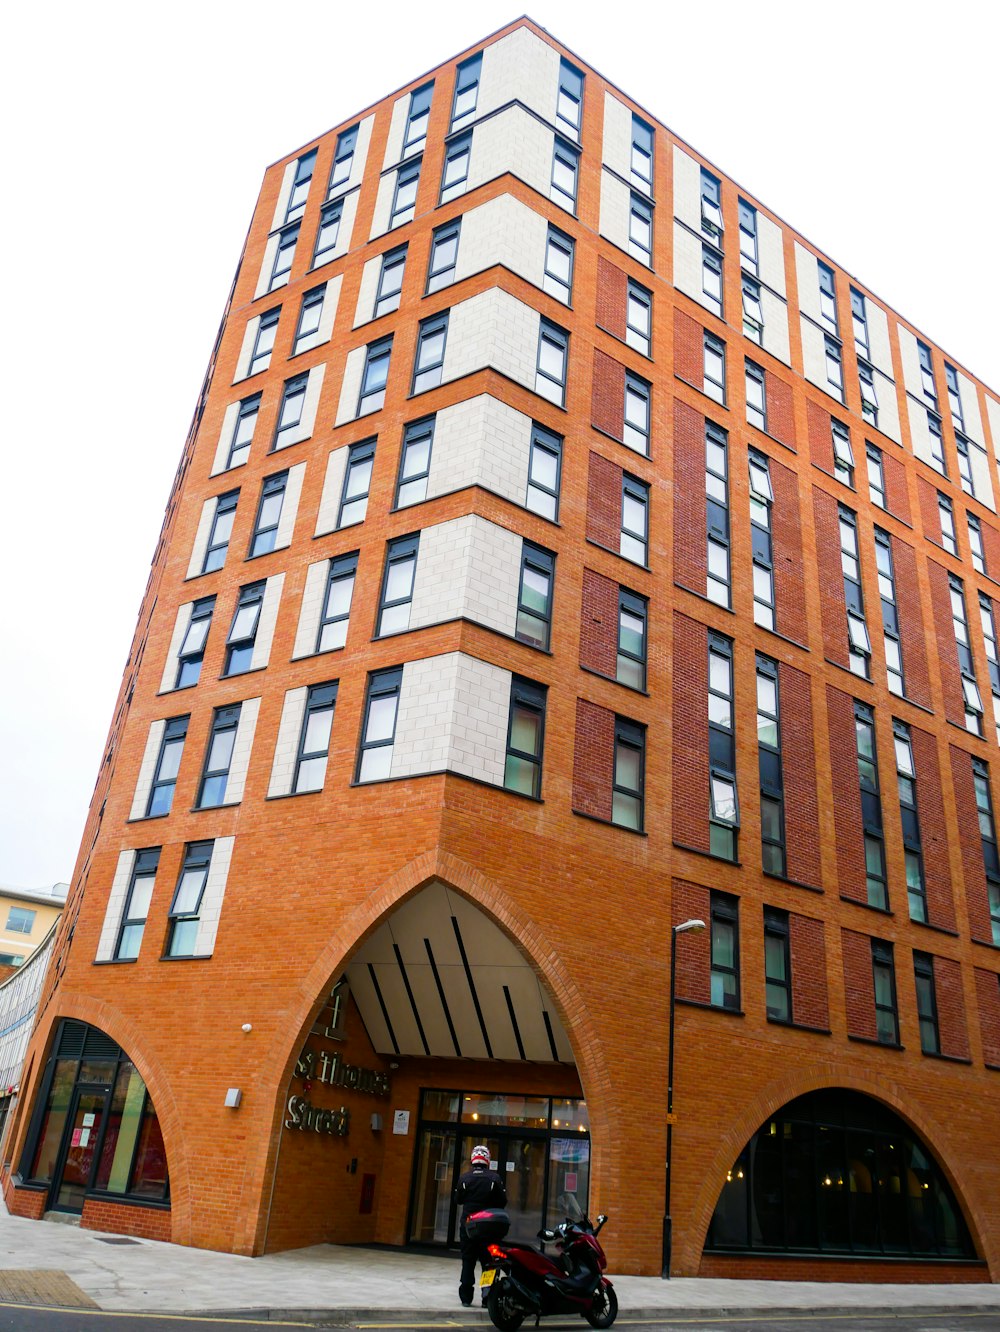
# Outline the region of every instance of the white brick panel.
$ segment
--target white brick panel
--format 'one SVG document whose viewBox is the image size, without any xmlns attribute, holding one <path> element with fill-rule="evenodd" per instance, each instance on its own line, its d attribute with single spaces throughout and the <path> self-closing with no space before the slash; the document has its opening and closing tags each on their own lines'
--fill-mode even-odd
<svg viewBox="0 0 1000 1332">
<path fill-rule="evenodd" d="M 969 454 L 976 499 L 995 513 L 995 503 L 993 495 L 993 480 L 986 450 L 974 443 L 970 443 Z"/>
<path fill-rule="evenodd" d="M 308 692 L 306 687 L 286 691 L 283 704 L 267 797 L 287 796 L 291 791 L 304 711 Z"/>
<path fill-rule="evenodd" d="M 250 364 L 260 324 L 260 316 L 254 316 L 247 323 L 233 378 L 234 384 L 248 377 Z"/>
<path fill-rule="evenodd" d="M 822 330 L 807 318 L 801 317 L 801 325 L 803 356 L 803 371 L 805 378 L 819 387 L 825 392 L 830 393 L 830 386 L 827 379 L 825 348 L 825 336 Z M 841 400 L 834 398 L 835 402 Z"/>
<path fill-rule="evenodd" d="M 509 171 L 541 194 L 548 196 L 551 183 L 555 133 L 520 107 L 513 106 L 498 114 L 477 124 L 473 132 L 467 192 Z"/>
<path fill-rule="evenodd" d="M 367 349 L 365 345 L 351 350 L 346 359 L 336 420 L 338 426 L 356 417 L 357 409 Z"/>
<path fill-rule="evenodd" d="M 160 693 L 173 690 L 178 668 L 178 655 L 190 622 L 193 603 L 185 603 L 178 607 L 174 627 L 160 684 Z"/>
<path fill-rule="evenodd" d="M 763 346 L 767 351 L 787 365 L 790 365 L 790 354 L 788 320 L 788 312 L 786 303 L 767 288 L 762 286 L 760 292 L 761 305 L 764 318 L 762 338 Z"/>
<path fill-rule="evenodd" d="M 148 734 L 129 817 L 134 820 L 144 818 L 154 777 L 161 744 L 166 724 L 165 720 L 159 720 L 151 723 Z"/>
<path fill-rule="evenodd" d="M 894 373 L 886 312 L 867 297 L 865 297 L 865 306 L 871 364 L 892 380 Z"/>
<path fill-rule="evenodd" d="M 878 429 L 884 434 L 898 443 L 901 442 L 898 399 L 896 386 L 893 380 L 882 374 L 876 369 L 873 374 L 874 382 L 879 404 L 878 417 Z"/>
<path fill-rule="evenodd" d="M 279 228 L 284 222 L 297 168 L 298 160 L 293 158 L 285 167 L 270 230 L 273 231 Z"/>
<path fill-rule="evenodd" d="M 306 465 L 303 461 L 289 469 L 281 512 L 275 538 L 275 550 L 286 547 L 292 542 L 297 511 L 304 479 Z"/>
<path fill-rule="evenodd" d="M 988 396 L 986 402 L 988 420 L 993 443 L 994 453 L 1000 460 L 1000 402 Z"/>
<path fill-rule="evenodd" d="M 319 324 L 314 332 L 301 340 L 296 346 L 296 355 L 328 342 L 332 336 L 343 278 L 343 274 L 339 274 L 328 281 L 324 295 L 323 305 Z"/>
<path fill-rule="evenodd" d="M 395 192 L 397 170 L 393 169 L 380 177 L 373 218 L 369 239 L 374 239 L 388 231 L 390 218 Z"/>
<path fill-rule="evenodd" d="M 511 673 L 459 653 L 453 653 L 409 663 L 404 667 L 391 769 L 392 778 L 448 769 L 500 786 L 503 782 Z"/>
<path fill-rule="evenodd" d="M 408 91 L 394 101 L 383 163 L 383 170 L 398 164 L 401 158 L 406 125 L 411 95 Z"/>
<path fill-rule="evenodd" d="M 251 662 L 251 670 L 267 667 L 273 638 L 284 579 L 284 572 L 267 578 Z"/>
<path fill-rule="evenodd" d="M 451 311 L 442 380 L 446 382 L 485 367 L 493 367 L 530 389 L 534 389 L 540 319 L 538 312 L 499 289 L 491 289 L 454 306 Z"/>
<path fill-rule="evenodd" d="M 477 516 L 470 515 L 424 529 L 421 533 L 409 628 L 414 629 L 458 618 L 466 618 L 513 637 L 515 628 L 522 544 L 520 536 Z"/>
<path fill-rule="evenodd" d="M 258 299 L 268 291 L 271 275 L 273 270 L 275 257 L 280 238 L 279 232 L 270 235 L 267 241 L 257 284 L 254 294 L 254 299 Z"/>
<path fill-rule="evenodd" d="M 308 439 L 312 436 L 326 365 L 320 364 L 310 368 L 301 418 L 298 427 L 282 432 L 281 449 L 285 448 Z"/>
<path fill-rule="evenodd" d="M 260 705 L 260 698 L 251 698 L 242 702 L 226 788 L 226 804 L 239 803 L 243 798 L 246 780 Z"/>
<path fill-rule="evenodd" d="M 382 264 L 382 254 L 368 260 L 363 267 L 358 300 L 353 327 L 356 328 L 363 324 L 372 320 Z"/>
<path fill-rule="evenodd" d="M 964 425 L 964 433 L 971 439 L 981 445 L 985 445 L 985 440 L 976 386 L 968 377 L 959 372 L 958 377 L 960 399 L 962 406 Z"/>
<path fill-rule="evenodd" d="M 428 499 L 471 485 L 477 484 L 522 506 L 526 497 L 531 425 L 531 419 L 489 395 L 479 395 L 440 411 L 436 418 L 427 494 Z"/>
<path fill-rule="evenodd" d="M 502 195 L 473 209 L 463 217 L 455 275 L 456 282 L 497 264 L 502 264 L 538 287 L 543 287 L 545 254 L 548 225 L 545 218 L 511 195 Z"/>
<path fill-rule="evenodd" d="M 349 449 L 345 446 L 335 450 L 329 455 L 314 535 L 318 536 L 336 530 L 338 513 L 340 504 Z"/>
<path fill-rule="evenodd" d="M 449 770 L 499 786 L 503 784 L 505 765 L 511 683 L 511 673 L 464 654 L 458 654 L 450 749 L 448 759 Z"/>
<path fill-rule="evenodd" d="M 559 54 L 529 30 L 518 29 L 484 49 L 476 114 L 481 117 L 514 99 L 521 101 L 550 123 L 554 123 L 559 79 Z"/>
<path fill-rule="evenodd" d="M 605 91 L 602 156 L 603 163 L 627 181 L 631 179 L 632 111 L 610 93 Z"/>
<path fill-rule="evenodd" d="M 239 400 L 228 405 L 225 412 L 210 475 L 214 476 L 226 470 L 226 465 L 233 436 L 236 427 L 240 405 Z M 239 466 L 245 465 L 246 457 L 244 458 Z"/>
<path fill-rule="evenodd" d="M 204 501 L 186 575 L 188 580 L 201 574 L 205 556 L 211 532 L 217 502 L 215 496 Z"/>
<path fill-rule="evenodd" d="M 199 925 L 193 950 L 193 956 L 210 956 L 214 949 L 232 854 L 234 837 L 224 837 L 215 839 L 200 910 Z"/>
<path fill-rule="evenodd" d="M 701 166 L 697 161 L 675 144 L 673 153 L 674 175 L 674 217 L 683 222 L 696 233 L 701 234 Z"/>
<path fill-rule="evenodd" d="M 314 654 L 326 590 L 329 560 L 322 560 L 308 566 L 292 657 L 296 659 Z"/>
<path fill-rule="evenodd" d="M 783 297 L 787 297 L 782 228 L 758 211 L 757 217 L 758 267 L 760 280 Z"/>
<path fill-rule="evenodd" d="M 799 305 L 800 312 L 807 315 L 820 325 L 824 322 L 821 311 L 818 263 L 816 256 L 795 241 L 794 246 Z"/>
<path fill-rule="evenodd" d="M 702 289 L 702 241 L 676 221 L 674 227 L 674 286 L 707 308 L 711 308 Z"/>
<path fill-rule="evenodd" d="M 940 470 L 933 458 L 932 439 L 928 426 L 927 409 L 920 403 L 907 395 L 907 403 L 912 450 L 914 455 L 936 470 Z"/>
<path fill-rule="evenodd" d="M 113 959 L 115 946 L 125 906 L 131 876 L 136 856 L 136 850 L 127 849 L 120 852 L 112 884 L 96 955 L 96 961 L 109 961 Z"/>
<path fill-rule="evenodd" d="M 624 251 L 628 253 L 631 194 L 629 187 L 608 172 L 602 170 L 599 224 L 600 234 Z"/>
<path fill-rule="evenodd" d="M 904 388 L 919 399 L 923 400 L 922 376 L 916 337 L 912 332 L 901 325 L 897 325 L 897 329 L 903 370 Z"/>
</svg>

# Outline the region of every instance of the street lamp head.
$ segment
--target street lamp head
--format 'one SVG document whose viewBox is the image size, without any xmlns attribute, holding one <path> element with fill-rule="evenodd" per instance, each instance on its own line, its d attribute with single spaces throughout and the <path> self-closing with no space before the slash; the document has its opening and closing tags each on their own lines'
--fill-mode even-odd
<svg viewBox="0 0 1000 1332">
<path fill-rule="evenodd" d="M 687 932 L 700 932 L 705 930 L 706 926 L 704 921 L 700 919 L 690 919 L 672 928 L 675 935 Z"/>
</svg>

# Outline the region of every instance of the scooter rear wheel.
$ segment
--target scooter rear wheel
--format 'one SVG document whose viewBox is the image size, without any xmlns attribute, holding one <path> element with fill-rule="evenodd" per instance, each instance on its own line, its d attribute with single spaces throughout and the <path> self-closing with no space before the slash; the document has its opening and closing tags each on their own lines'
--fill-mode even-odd
<svg viewBox="0 0 1000 1332">
<path fill-rule="evenodd" d="M 591 1308 L 585 1312 L 584 1317 L 591 1327 L 598 1329 L 606 1329 L 611 1327 L 618 1315 L 618 1303 L 616 1293 L 611 1285 L 606 1283 L 599 1286 L 594 1295 Z"/>
<path fill-rule="evenodd" d="M 490 1287 L 487 1302 L 487 1310 L 492 1323 L 501 1332 L 516 1332 L 523 1322 L 525 1314 L 512 1297 L 505 1279 L 497 1277 Z"/>
</svg>

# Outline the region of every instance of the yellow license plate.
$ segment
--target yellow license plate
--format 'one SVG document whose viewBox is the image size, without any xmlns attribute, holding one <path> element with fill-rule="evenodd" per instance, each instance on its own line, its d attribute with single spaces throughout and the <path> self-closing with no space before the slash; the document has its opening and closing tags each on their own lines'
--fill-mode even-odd
<svg viewBox="0 0 1000 1332">
<path fill-rule="evenodd" d="M 481 1287 L 489 1287 L 493 1282 L 497 1269 L 490 1268 L 483 1271 L 481 1276 L 480 1283 Z"/>
</svg>

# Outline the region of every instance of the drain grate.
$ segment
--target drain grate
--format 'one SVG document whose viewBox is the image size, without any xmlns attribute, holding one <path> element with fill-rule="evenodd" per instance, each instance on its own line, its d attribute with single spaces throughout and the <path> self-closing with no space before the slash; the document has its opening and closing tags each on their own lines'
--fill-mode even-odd
<svg viewBox="0 0 1000 1332">
<path fill-rule="evenodd" d="M 34 1270 L 0 1270 L 0 1304 L 15 1304 L 37 1306 L 56 1306 L 74 1308 L 99 1309 L 98 1305 L 62 1271 L 38 1269 Z"/>
<path fill-rule="evenodd" d="M 137 1245 L 141 1242 L 134 1239 L 123 1237 L 117 1237 L 95 1236 L 98 1241 L 106 1244 L 119 1246 L 132 1245 Z"/>
</svg>

